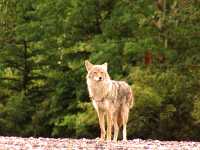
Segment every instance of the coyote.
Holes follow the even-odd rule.
[[[94,65],[87,60],[86,59],[85,64],[87,72],[87,76],[86,77],[89,95],[95,109],[97,113],[99,119],[99,123],[101,131],[101,134],[100,139],[103,140],[105,139],[105,124],[104,117],[106,114],[107,120],[107,129],[106,138],[107,140],[111,140],[112,134],[112,128],[114,125],[114,136],[112,140],[117,141],[119,129],[123,124],[123,140],[127,140],[126,130],[126,126],[128,121],[129,109],[133,107],[134,100],[131,88],[126,82],[122,81],[117,81],[111,80],[111,79],[107,71],[107,63],[105,63],[101,65]]]

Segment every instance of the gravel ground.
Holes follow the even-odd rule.
[[[200,142],[189,142],[181,141],[183,142],[171,141],[167,141],[149,140],[145,140],[137,139],[125,141],[111,142],[103,142],[96,139],[90,140],[92,139],[74,139],[62,138],[64,139],[56,138],[58,139],[52,138],[37,138],[29,137],[31,138],[11,137],[4,137],[0,136],[0,150],[80,150],[91,150],[95,149],[99,150],[103,149],[108,150],[200,150]]]

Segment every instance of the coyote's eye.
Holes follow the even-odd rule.
[[[94,72],[94,74],[97,74],[97,72]]]

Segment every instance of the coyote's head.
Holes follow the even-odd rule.
[[[87,60],[86,59],[85,64],[88,74],[87,75],[88,80],[89,79],[97,82],[104,81],[107,79],[110,79],[109,75],[107,71],[107,63],[105,63],[101,65],[94,65]]]

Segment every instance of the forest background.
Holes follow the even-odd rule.
[[[200,140],[200,15],[200,0],[194,0],[0,0],[0,135],[9,136],[29,136],[85,138],[96,138],[99,134],[98,119],[95,111],[89,99],[86,84],[86,71],[83,61],[87,59],[96,64],[108,62],[108,69],[112,79],[127,81],[131,86],[135,95],[135,105],[130,113],[128,128],[128,138],[158,139],[165,140]]]

